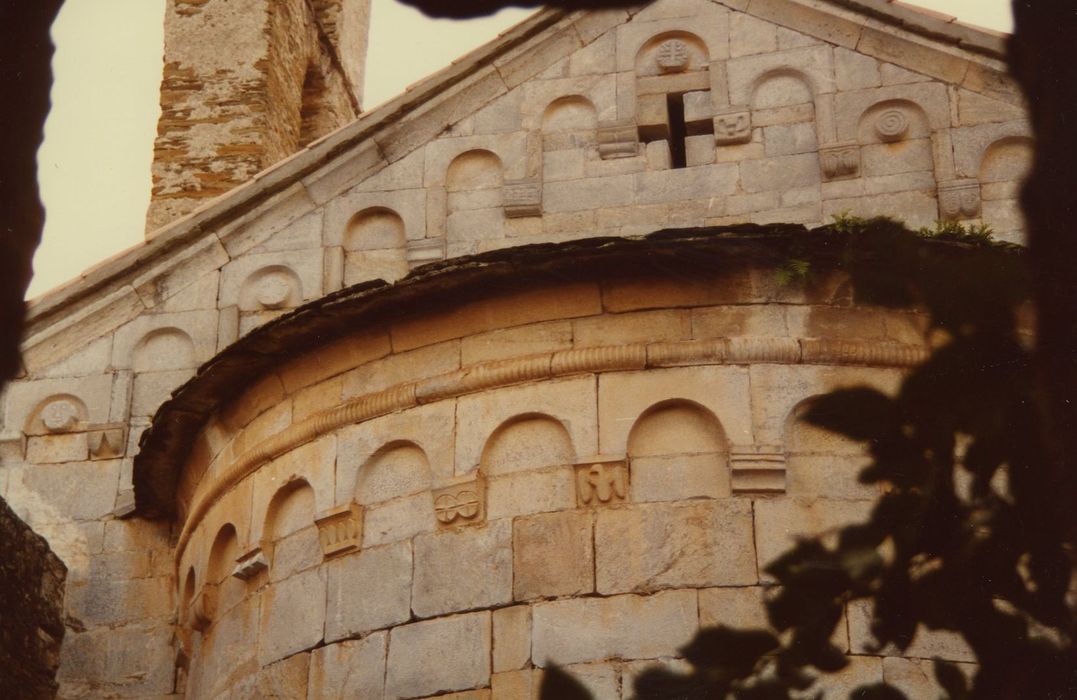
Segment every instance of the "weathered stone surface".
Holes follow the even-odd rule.
[[[359,640],[350,640],[328,645],[312,651],[307,696],[307,700],[334,700],[338,698],[381,698],[384,688],[388,632],[378,632]]]
[[[656,658],[672,654],[692,637],[697,627],[696,591],[666,591],[649,596],[625,595],[603,598],[584,598],[538,603],[533,608],[533,660],[539,667],[554,663],[561,665],[613,658],[632,659]]]
[[[369,549],[327,563],[328,587],[326,613],[325,638],[329,642],[402,623],[408,620],[411,614],[412,552],[410,542],[401,543]]]
[[[0,688],[17,689],[28,697],[53,697],[56,691],[55,676],[60,659],[59,655],[65,632],[64,621],[64,588],[67,569],[56,555],[51,552],[45,540],[32,532],[26,524],[20,521],[4,501],[0,501],[0,585],[7,601],[2,642],[0,646]]]
[[[385,685],[386,698],[412,698],[439,693],[477,688],[488,684],[490,675],[491,617],[489,612],[480,612],[415,623],[394,628],[390,633]],[[427,659],[432,663],[415,663],[419,659]]]
[[[322,640],[326,616],[326,573],[319,569],[313,569],[267,587],[262,596],[261,619],[258,644],[258,660],[264,665],[298,652],[313,648]]]
[[[567,467],[503,476],[487,480],[487,517],[492,520],[500,518],[544,512],[564,510],[574,507],[576,500],[573,470]]]
[[[525,604],[496,610],[492,614],[493,636],[492,667],[494,672],[509,671],[524,668],[531,662],[531,608]]]
[[[686,504],[649,504],[599,511],[596,519],[595,534],[597,591],[604,594],[649,591],[685,586],[748,585],[757,581],[753,566],[754,551],[750,503],[739,500],[723,500],[710,503]]]
[[[824,499],[790,499],[756,500],[755,505],[755,539],[760,576],[765,567],[793,545],[797,537],[816,535],[834,528],[863,521],[870,511],[871,501],[851,501]]]
[[[427,617],[476,608],[489,607],[507,603],[512,600],[512,575],[511,522],[499,521],[487,525],[421,535],[414,539],[414,578],[411,608],[418,617]]]
[[[594,591],[594,556],[591,512],[568,512],[544,514],[515,519],[513,537],[514,596],[517,600],[585,594]]]
[[[977,659],[962,636],[954,632],[939,630],[929,630],[920,624],[910,647],[904,652],[904,656],[925,659],[939,658],[950,661],[974,663]],[[856,601],[847,606],[851,647],[853,654],[879,654],[878,644],[870,632],[871,608],[871,601]],[[888,646],[881,651],[890,655],[897,655],[898,651],[893,646]]]
[[[756,586],[750,587],[708,588],[699,591],[699,620],[701,628],[722,625],[737,628],[764,628],[769,626],[764,603],[764,588]]]

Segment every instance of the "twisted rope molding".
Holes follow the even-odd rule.
[[[485,390],[533,381],[560,378],[576,374],[709,364],[813,364],[908,368],[923,362],[929,353],[925,347],[900,343],[847,340],[742,337],[670,342],[641,343],[566,350],[479,364],[349,399],[339,406],[319,412],[269,438],[241,455],[201,494],[194,497],[176,546],[176,562],[180,561],[194,529],[213,505],[228,491],[267,462],[337,429],[402,410]]]

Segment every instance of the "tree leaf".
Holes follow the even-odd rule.
[[[874,440],[893,433],[897,429],[898,412],[894,401],[877,390],[863,387],[833,391],[812,401],[803,419],[810,424],[845,435],[856,440]]]
[[[850,696],[850,700],[908,700],[907,696],[895,688],[884,683],[878,683],[867,686],[861,686],[853,690]]]
[[[956,665],[935,658],[934,663],[934,672],[936,680],[946,693],[950,700],[963,700],[968,697],[968,689],[965,676]]]

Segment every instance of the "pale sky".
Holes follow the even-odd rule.
[[[46,124],[45,141],[39,153],[39,180],[47,214],[43,240],[35,259],[35,275],[28,294],[32,298],[74,277],[97,262],[137,244],[144,240],[144,219],[150,192],[150,165],[157,118],[162,59],[164,0],[67,0],[51,32],[57,47],[54,62],[53,108]],[[509,8],[492,17],[466,21],[432,20],[393,0],[373,0],[370,53],[367,66],[365,107],[374,107],[400,93],[407,85],[447,65],[453,59],[493,38],[501,31],[525,18],[531,11]],[[1004,31],[1011,31],[1010,0],[919,0],[918,4],[953,15],[964,21]]]

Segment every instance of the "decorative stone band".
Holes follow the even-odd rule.
[[[699,341],[641,343],[569,350],[485,363],[349,399],[343,405],[325,410],[289,427],[240,456],[213,482],[196,494],[186,514],[176,549],[178,562],[196,525],[222,495],[267,462],[336,429],[424,404],[477,392],[531,381],[552,379],[577,374],[700,364],[746,364],[761,363],[843,365],[904,368],[914,366],[927,358],[927,348],[894,342],[782,338],[739,337]]]
[[[328,558],[359,549],[362,538],[363,518],[362,507],[355,503],[351,503],[331,510],[315,520],[324,557]]]
[[[776,494],[784,493],[786,488],[786,472],[785,455],[781,446],[759,445],[733,445],[730,455],[731,487],[734,494],[765,494],[769,493]]]

